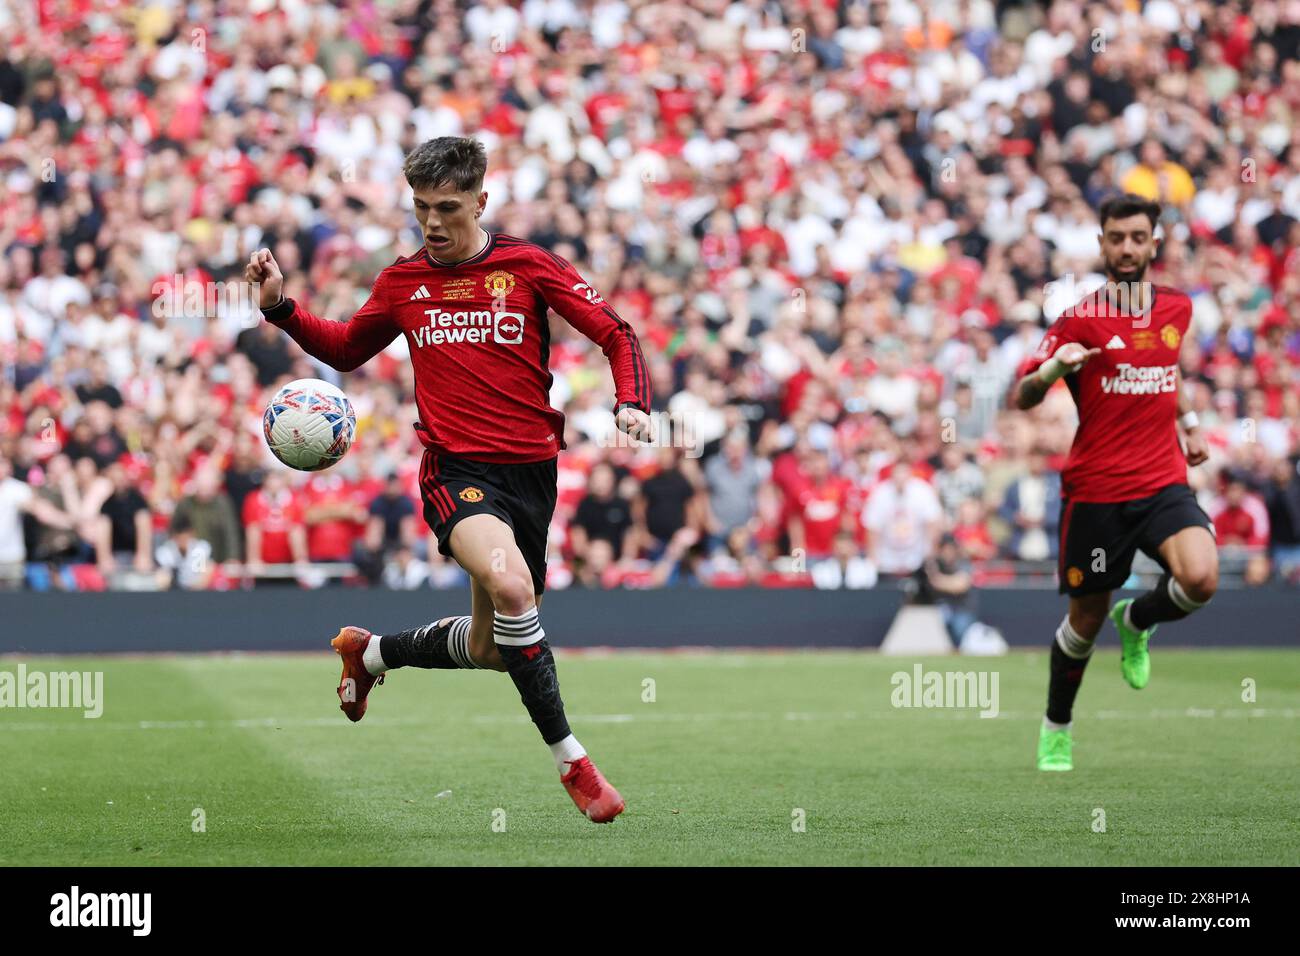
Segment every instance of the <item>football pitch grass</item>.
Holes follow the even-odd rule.
[[[1045,696],[1046,652],[1018,652],[1001,659],[929,658],[923,669],[997,673],[999,715],[981,719],[977,709],[894,708],[892,674],[914,674],[914,660],[851,652],[559,654],[561,686],[574,730],[629,806],[613,825],[595,826],[575,811],[506,675],[405,669],[374,690],[366,719],[351,725],[337,707],[338,662],[334,654],[28,658],[27,670],[103,670],[105,707],[99,720],[73,710],[0,709],[0,865],[970,865],[1293,865],[1300,862],[1300,650],[1188,651],[1153,647],[1152,684],[1140,693],[1122,683],[1115,649],[1097,651],[1075,712],[1075,771],[1044,774],[1034,769],[1036,737]],[[1256,702],[1242,702],[1246,679],[1255,681]],[[18,658],[5,658],[0,670],[16,671]]]

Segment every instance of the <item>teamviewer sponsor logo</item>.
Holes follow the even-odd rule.
[[[512,345],[522,344],[525,318],[523,314],[514,312],[499,312],[494,314],[494,341],[499,344]]]
[[[424,310],[429,319],[428,324],[412,330],[410,334],[414,347],[460,343],[481,344],[491,341],[503,345],[517,345],[523,342],[525,315],[515,312],[481,310],[445,311],[438,307]]]
[[[1101,376],[1102,391],[1107,394],[1153,394],[1173,392],[1177,390],[1177,366],[1133,366],[1125,363],[1117,364],[1114,376]]]
[[[56,893],[51,898],[50,925],[56,927],[130,927],[134,936],[149,936],[151,929],[151,893],[82,893],[77,885],[73,885],[68,893]]]

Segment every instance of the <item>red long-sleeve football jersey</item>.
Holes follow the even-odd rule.
[[[490,463],[527,463],[552,459],[563,447],[564,415],[550,406],[548,307],[598,345],[609,360],[616,387],[616,406],[627,403],[649,413],[651,396],[648,370],[635,333],[567,261],[536,244],[504,234],[491,234],[480,254],[456,264],[438,263],[424,251],[399,259],[379,274],[367,303],[345,324],[315,317],[291,299],[263,313],[267,319],[284,330],[310,354],[341,372],[356,369],[389,345],[399,334],[406,336],[411,354],[420,422],[415,424],[423,444],[441,453]]]
[[[1149,313],[1137,316],[1114,308],[1100,289],[1063,313],[1047,332],[1037,350],[1019,365],[1017,379],[1034,371],[1065,343],[1074,342],[1102,350],[1078,371],[1063,377],[1077,406],[1079,423],[1062,476],[1064,497],[1083,502],[1121,502],[1147,497],[1167,485],[1187,483],[1187,462],[1176,432],[1178,367],[1181,343],[1189,328],[1192,310],[1190,299],[1177,289],[1156,285]]]

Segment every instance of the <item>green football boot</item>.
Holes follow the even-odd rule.
[[[1051,730],[1044,725],[1040,725],[1040,733],[1037,757],[1037,768],[1041,771],[1069,771],[1073,770],[1072,755],[1072,737],[1069,729]]]
[[[1142,689],[1148,684],[1150,675],[1150,661],[1148,649],[1148,642],[1157,629],[1155,625],[1144,631],[1136,630],[1125,623],[1125,613],[1129,605],[1133,604],[1133,599],[1125,599],[1116,603],[1108,614],[1118,631],[1122,641],[1121,666],[1121,673],[1128,684],[1135,689]]]

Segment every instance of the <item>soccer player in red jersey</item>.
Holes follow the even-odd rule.
[[[619,429],[633,438],[650,439],[650,377],[635,333],[568,262],[534,243],[484,230],[478,225],[488,197],[482,188],[487,163],[483,145],[469,138],[443,137],[426,142],[408,154],[404,168],[425,242],[421,252],[400,258],[380,273],[366,304],[346,324],[322,320],[282,296],[283,275],[268,249],[254,252],[244,275],[259,284],[262,314],[296,340],[308,353],[343,372],[359,367],[403,334],[409,343],[420,421],[414,426],[425,449],[419,474],[425,518],[437,537],[440,551],[455,558],[472,578],[472,612],[381,637],[357,626],[344,627],[331,643],[343,659],[343,678],[338,691],[345,714],[355,722],[365,714],[368,693],[386,671],[400,667],[485,669],[508,672],[555,760],[563,784],[582,813],[595,822],[609,822],[623,810],[625,802],[594,765],[567,725],[552,654],[538,616],[545,581],[547,532],[556,501],[557,454],[563,447],[564,416],[549,405],[549,308],[601,347],[611,366],[616,387],[615,417]]]
[[[1019,370],[1011,400],[1022,410],[1038,404],[1055,381],[1064,378],[1078,409],[1079,425],[1063,472],[1059,588],[1070,597],[1068,614],[1059,626],[1051,649],[1048,706],[1039,741],[1039,770],[1072,770],[1071,712],[1093,646],[1107,616],[1116,626],[1122,642],[1121,673],[1131,687],[1142,689],[1150,677],[1147,643],[1158,623],[1180,619],[1208,603],[1217,588],[1218,561],[1213,525],[1188,487],[1186,467],[1206,461],[1209,449],[1181,387],[1180,348],[1191,321],[1191,301],[1182,291],[1149,282],[1146,274],[1160,242],[1153,234],[1161,212],[1157,203],[1126,194],[1104,202],[1099,213],[1106,284],[1063,313]],[[1137,548],[1161,564],[1165,572],[1151,592],[1110,605],[1111,592],[1124,584]],[[1181,423],[1186,451],[1178,440]]]

